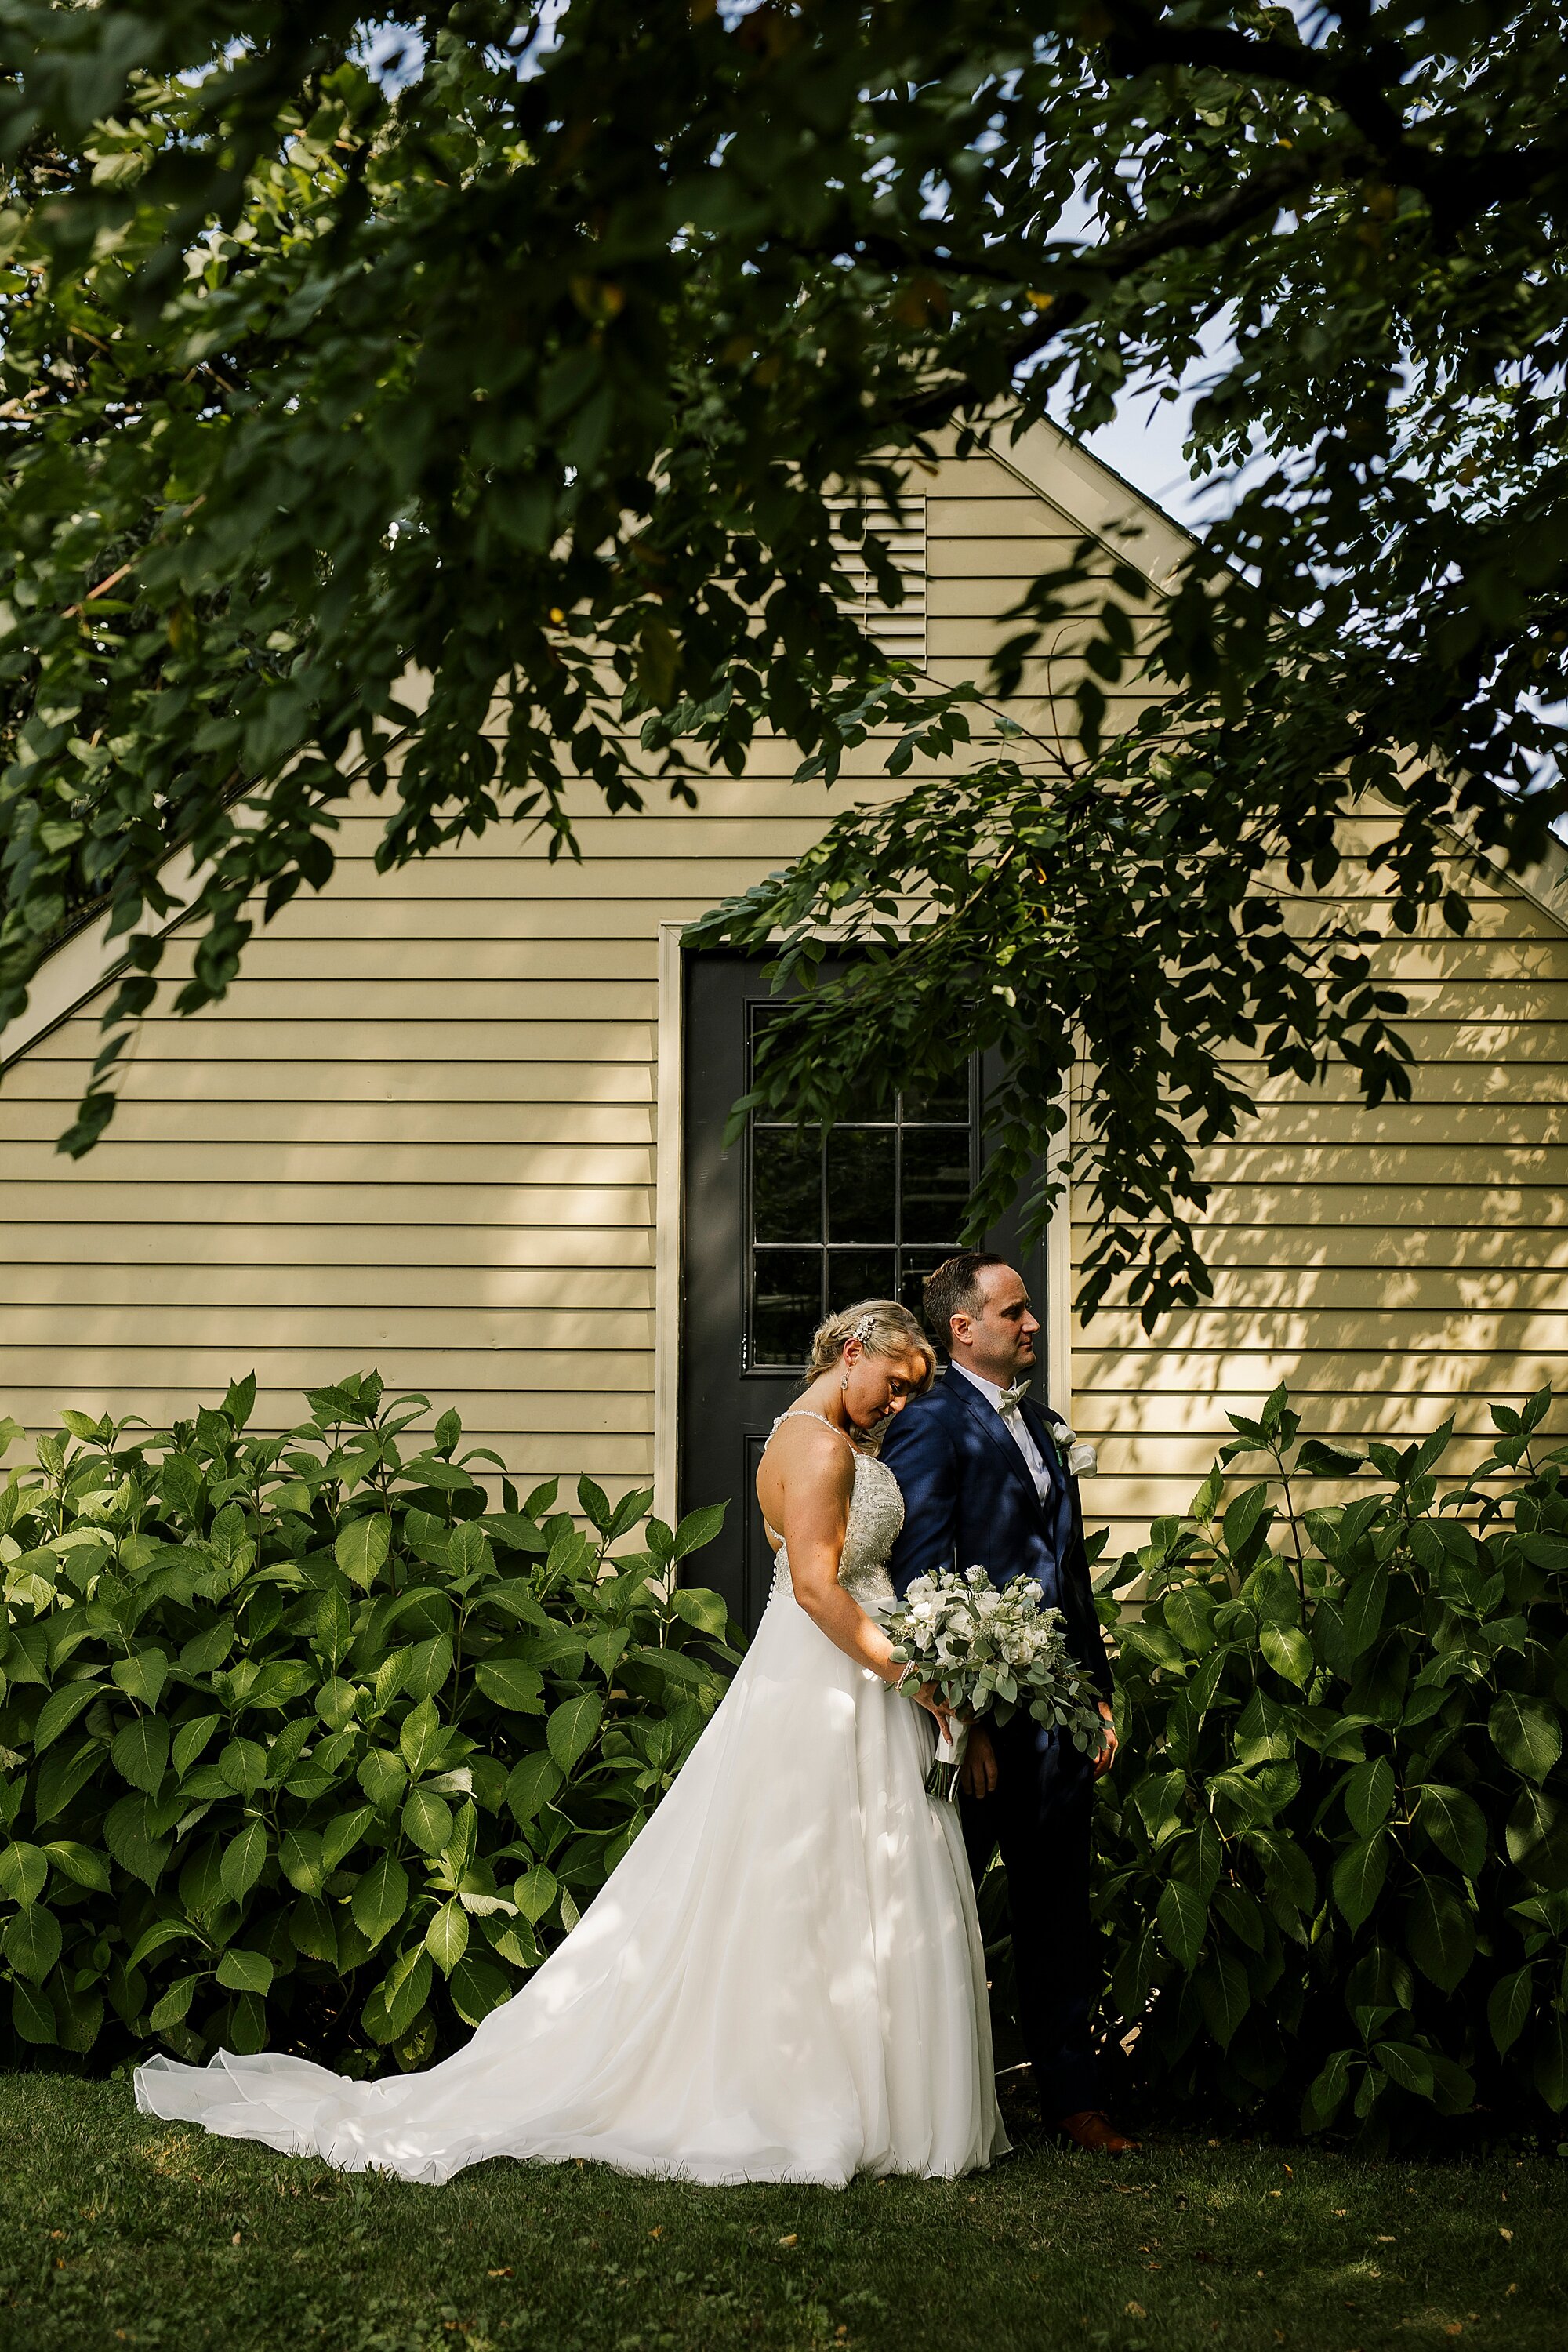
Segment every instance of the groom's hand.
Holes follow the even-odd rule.
[[[994,1748],[983,1724],[971,1724],[960,1775],[960,1786],[963,1793],[973,1798],[984,1798],[994,1792],[997,1785],[997,1765]]]
[[[1114,1728],[1112,1709],[1110,1702],[1102,1699],[1098,1703],[1103,1728],[1102,1745],[1095,1760],[1094,1772],[1097,1780],[1102,1777],[1110,1769],[1119,1748],[1119,1741]]]

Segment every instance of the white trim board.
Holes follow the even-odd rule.
[[[655,1299],[653,1429],[654,1510],[673,1528],[678,1515],[679,1445],[679,1413],[683,1250],[684,1089],[683,1078],[684,1013],[682,937],[687,925],[679,920],[663,920],[658,925],[657,1045],[656,1050]]]

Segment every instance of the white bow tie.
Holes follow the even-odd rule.
[[[997,1400],[997,1409],[1005,1414],[1016,1410],[1029,1391],[1028,1381],[1024,1381],[1002,1390]]]

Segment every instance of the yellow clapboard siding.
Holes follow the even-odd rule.
[[[47,1339],[58,1334],[61,1307],[98,1317],[113,1308],[162,1315],[169,1308],[190,1310],[274,1309],[295,1319],[300,1310],[438,1311],[448,1332],[467,1329],[467,1318],[477,1312],[567,1318],[580,1339],[582,1315],[591,1314],[616,1345],[650,1346],[654,1295],[651,1267],[566,1266],[548,1257],[534,1265],[424,1263],[403,1259],[356,1264],[295,1262],[287,1255],[264,1266],[254,1263],[254,1248],[245,1263],[185,1263],[150,1257],[127,1263],[73,1259],[61,1263],[12,1262],[0,1277],[0,1326],[8,1339],[24,1337],[28,1308],[48,1309]],[[279,1236],[279,1252],[292,1252],[294,1238]]]
[[[232,1017],[217,1006],[185,1020],[172,1014],[142,1023],[137,1057],[179,1062],[212,1059],[215,1049],[237,1063],[291,1062],[305,1055],[358,1066],[441,1058],[505,1064],[543,1061],[627,1063],[640,1059],[647,1066],[653,1061],[653,1024],[607,1022],[410,1021],[396,1024],[367,1019],[272,1020]],[[79,1022],[41,1039],[30,1053],[51,1060],[70,1059],[81,1072],[84,1086],[97,1044],[96,1027]]]
[[[611,1389],[626,1387],[655,1343],[651,1310],[624,1308],[596,1318],[596,1341],[592,1352],[582,1348],[582,1307],[527,1308],[469,1304],[458,1311],[444,1299],[419,1305],[399,1300],[376,1305],[331,1304],[316,1295],[307,1303],[331,1330],[331,1343],[359,1359],[369,1349],[405,1353],[458,1348],[467,1354],[528,1356],[534,1378],[547,1369],[545,1360],[564,1353],[573,1360],[561,1377],[572,1388],[601,1375]],[[190,1302],[181,1307],[179,1327],[182,1346],[208,1350],[286,1349],[295,1343],[300,1309],[290,1303],[210,1304]],[[80,1342],[95,1350],[142,1350],[156,1343],[163,1310],[153,1299],[119,1305],[97,1304],[86,1308],[78,1326]],[[58,1336],[58,1313],[54,1303],[5,1304],[0,1353],[50,1348]]]
[[[1485,1269],[1568,1267],[1568,1231],[1535,1223],[1526,1226],[1430,1227],[1415,1223],[1338,1233],[1314,1220],[1298,1225],[1239,1223],[1223,1227],[1205,1221],[1204,1227],[1208,1268],[1239,1267],[1265,1272],[1290,1291],[1319,1269],[1432,1268],[1438,1274]],[[1079,1224],[1074,1228],[1074,1260],[1081,1264],[1089,1244],[1090,1228]],[[1257,1279],[1256,1272],[1237,1278]]]
[[[276,1142],[276,1181],[293,1186],[360,1185],[378,1189],[415,1185],[428,1178],[436,1153],[443,1183],[496,1196],[560,1192],[574,1186],[602,1193],[652,1185],[652,1148],[521,1144],[506,1150],[489,1142],[462,1142],[445,1138],[409,1143],[300,1142],[283,1136]],[[165,1184],[177,1181],[189,1168],[189,1143],[116,1141],[112,1130],[94,1152],[55,1178],[63,1192],[74,1184]],[[202,1148],[203,1176],[208,1183],[239,1183],[254,1173],[257,1156],[254,1145],[205,1139]],[[44,1174],[49,1157],[40,1145],[0,1145],[0,1184]]]
[[[1391,1144],[1403,1148],[1441,1138],[1440,1149],[1452,1145],[1500,1150],[1505,1148],[1531,1149],[1568,1140],[1568,1105],[1495,1101],[1480,1104],[1386,1103],[1371,1108],[1360,1104],[1332,1105],[1298,1096],[1272,1100],[1240,1123],[1237,1143],[1243,1149],[1252,1142],[1318,1144],[1367,1150]]]
[[[654,1071],[649,1061],[510,1061],[494,1056],[477,1061],[384,1059],[356,1062],[279,1055],[259,1064],[234,1057],[158,1059],[145,1053],[128,1060],[112,1133],[121,1133],[127,1108],[142,1103],[184,1109],[187,1130],[195,1104],[216,1112],[226,1103],[314,1105],[323,1102],[416,1107],[438,1118],[448,1107],[503,1106],[554,1117],[573,1109],[587,1117],[634,1113],[647,1124],[655,1107]],[[0,1133],[24,1133],[22,1106],[75,1106],[87,1076],[82,1062],[68,1055],[50,1061],[39,1048],[19,1059],[0,1086]]]
[[[484,982],[510,990],[519,983],[640,988],[648,1000],[657,982],[657,938],[651,934],[632,938],[552,940],[464,937],[458,929],[447,937],[421,938],[409,929],[396,929],[378,936],[285,937],[263,930],[246,950],[245,971],[249,979],[361,988],[394,981]]]
[[[498,1173],[525,1173],[529,1181],[542,1181],[535,1155],[541,1149],[638,1150],[650,1178],[655,1112],[650,1105],[599,1106],[576,1102],[374,1102],[315,1099],[302,1103],[262,1096],[229,1100],[203,1096],[201,1099],[201,1130],[205,1147],[247,1144],[389,1149],[431,1145],[498,1148]],[[126,1173],[121,1155],[134,1144],[166,1152],[183,1148],[168,1141],[168,1104],[134,1097],[122,1103],[99,1151],[114,1156],[116,1173]],[[0,1182],[7,1146],[55,1141],[66,1120],[61,1102],[9,1100],[0,1129]],[[376,1164],[371,1173],[384,1180],[388,1171]]]
[[[614,1225],[592,1219],[574,1227],[531,1220],[528,1224],[371,1219],[363,1214],[336,1222],[313,1222],[282,1213],[297,1202],[269,1202],[274,1213],[262,1222],[247,1223],[237,1215],[166,1223],[151,1213],[153,1203],[135,1202],[149,1213],[141,1223],[75,1220],[60,1213],[45,1221],[0,1223],[5,1257],[44,1265],[62,1255],[88,1271],[97,1263],[144,1268],[149,1286],[161,1283],[164,1267],[217,1268],[251,1270],[263,1279],[275,1266],[283,1279],[290,1269],[380,1269],[394,1282],[404,1268],[563,1269],[563,1279],[653,1268],[652,1227],[645,1223]]]
[[[292,1184],[284,1176],[253,1174],[250,1181],[199,1181],[148,1184],[138,1204],[153,1222],[221,1223],[232,1218],[268,1224],[370,1222],[395,1225],[439,1223],[454,1226],[532,1223],[610,1229],[651,1226],[652,1199],[647,1188],[489,1186],[472,1187],[435,1181],[423,1184]],[[129,1188],[110,1175],[79,1174],[48,1182],[13,1180],[0,1192],[0,1208],[20,1223],[35,1223],[47,1216],[83,1223],[122,1223]]]
[[[231,1345],[221,1347],[97,1348],[86,1343],[42,1349],[0,1346],[0,1396],[30,1391],[57,1378],[64,1393],[113,1391],[125,1397],[173,1388],[172,1373],[202,1395],[219,1394],[240,1371],[256,1370],[259,1388],[294,1395],[353,1370],[378,1370],[391,1391],[426,1388],[429,1378],[440,1381],[443,1404],[454,1405],[468,1420],[468,1400],[489,1396],[488,1412],[506,1424],[541,1430],[598,1429],[621,1434],[643,1434],[650,1424],[646,1359],[629,1353],[606,1360],[597,1378],[586,1351],[569,1351],[538,1359],[492,1357],[464,1348],[419,1349],[420,1375],[388,1354],[332,1346],[330,1339],[310,1349]],[[521,1419],[496,1410],[497,1396],[515,1398]],[[625,1387],[609,1385],[624,1376]]]
[[[1245,1268],[1215,1267],[1211,1252],[1209,1272],[1214,1286],[1212,1303],[1198,1311],[1205,1316],[1221,1310],[1260,1328],[1281,1314],[1310,1314],[1332,1318],[1336,1329],[1345,1316],[1397,1309],[1423,1318],[1462,1312],[1488,1315],[1502,1312],[1568,1314],[1568,1269],[1562,1265],[1542,1269],[1495,1268],[1459,1269],[1419,1264],[1398,1267],[1348,1266],[1339,1261],[1311,1268],[1272,1264]],[[1108,1346],[1107,1333],[1114,1330],[1121,1345],[1121,1315],[1137,1316],[1113,1290],[1089,1328],[1095,1345]],[[1156,1343],[1165,1345],[1178,1324],[1175,1318],[1162,1321]]]

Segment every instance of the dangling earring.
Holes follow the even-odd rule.
[[[847,1392],[849,1384],[847,1373],[845,1373],[841,1379],[841,1392]]]

